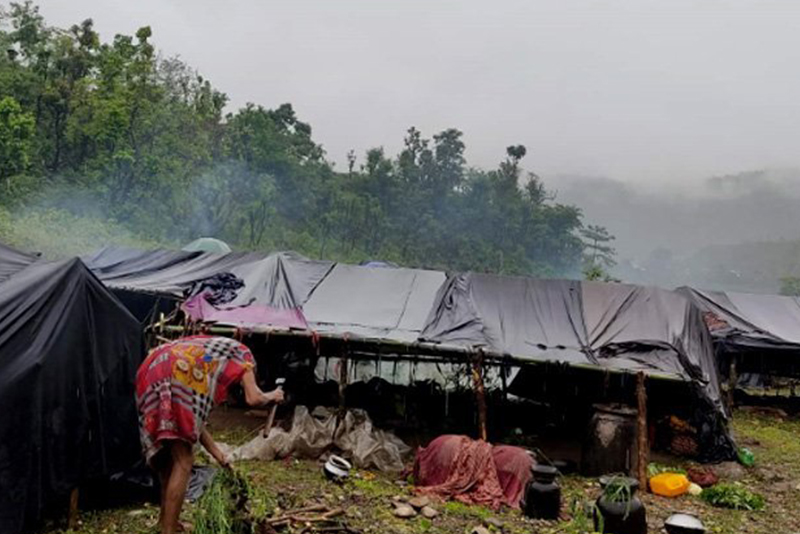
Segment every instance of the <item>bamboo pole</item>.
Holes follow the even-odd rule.
[[[330,353],[341,351],[343,346],[347,346],[348,360],[375,360],[380,350],[380,357],[394,359],[398,361],[437,362],[452,363],[457,359],[462,362],[474,353],[474,348],[419,341],[407,342],[397,340],[361,337],[350,337],[344,334],[316,332],[281,328],[269,328],[249,331],[251,335],[262,334],[277,337],[285,337],[298,339],[315,338],[326,345]],[[525,366],[548,365],[545,362],[519,357],[503,352],[482,349],[484,364],[496,366],[508,365]],[[632,373],[623,369],[608,369],[589,364],[569,364],[574,369],[608,373],[612,375],[624,375]],[[213,335],[233,336],[237,330],[233,327],[223,326],[209,326],[204,332]],[[649,371],[647,378],[675,382],[683,382],[683,378],[673,375]],[[180,325],[164,325],[161,331],[175,333],[183,333],[189,330]]]
[[[641,489],[645,491],[647,487],[647,467],[649,463],[649,449],[648,436],[647,413],[646,376],[642,370],[637,375],[636,389],[637,403],[638,407],[637,414],[637,477]]]

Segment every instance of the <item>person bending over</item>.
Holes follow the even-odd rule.
[[[266,394],[258,387],[255,376],[255,360],[249,349],[233,339],[207,336],[191,336],[161,345],[152,350],[139,368],[136,378],[136,397],[139,414],[140,435],[146,461],[158,473],[161,485],[161,510],[159,522],[161,534],[174,534],[179,528],[179,518],[189,481],[194,458],[193,447],[198,441],[222,467],[230,467],[229,461],[218,447],[205,427],[211,409],[226,399],[231,385],[241,383],[247,404],[251,406],[263,406],[270,403],[283,401],[283,392],[277,389]]]

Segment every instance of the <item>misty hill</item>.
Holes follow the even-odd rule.
[[[558,192],[558,200],[579,205],[587,218],[607,227],[615,235],[620,264],[616,270],[617,276],[629,281],[666,285],[693,284],[703,287],[760,292],[776,292],[780,277],[797,274],[800,265],[800,169],[776,169],[750,172],[711,178],[693,189],[676,185],[670,188],[648,189],[606,178],[569,176],[561,176],[550,183]]]

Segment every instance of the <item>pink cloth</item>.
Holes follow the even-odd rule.
[[[482,505],[496,510],[504,503],[513,508],[519,508],[521,499],[531,476],[534,461],[524,449],[502,445],[494,447],[486,442],[473,440],[465,436],[445,435],[435,439],[425,448],[418,449],[414,467],[414,474],[418,492],[457,500],[465,503]]]
[[[241,326],[276,326],[294,329],[309,329],[303,313],[298,309],[281,309],[260,305],[253,305],[231,308],[218,308],[209,303],[204,297],[203,292],[186,300],[182,306],[183,311],[190,317],[195,320]]]

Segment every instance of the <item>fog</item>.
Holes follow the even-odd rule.
[[[616,273],[625,280],[667,285],[691,283],[703,287],[771,292],[777,291],[779,278],[800,273],[800,248],[797,241],[800,236],[800,169],[768,169],[710,178],[692,186],[667,184],[645,187],[601,177],[559,176],[550,181],[551,187],[556,186],[557,200],[580,205],[587,219],[607,227],[616,237],[615,244],[620,262]]]
[[[548,1],[412,0],[380,2],[365,0],[302,0],[290,2],[185,0],[42,0],[42,12],[53,25],[65,26],[91,16],[107,40],[116,32],[133,33],[139,25],[152,25],[155,40],[165,54],[178,54],[230,95],[232,109],[250,101],[269,106],[291,101],[341,168],[350,148],[359,153],[378,143],[395,153],[408,126],[431,132],[454,126],[464,130],[469,162],[484,167],[495,165],[510,143],[523,143],[529,148],[529,164],[542,174],[574,174],[608,176],[630,182],[685,182],[752,169],[800,166],[794,143],[800,132],[800,79],[794,72],[800,58],[800,3],[789,0],[570,0]]]
[[[800,3],[789,0],[574,0],[546,1],[412,0],[385,2],[362,0],[301,0],[290,2],[183,0],[103,0],[41,0],[42,13],[51,24],[64,27],[91,16],[105,39],[149,24],[162,54],[180,56],[230,96],[230,110],[252,101],[270,108],[291,101],[302,120],[309,122],[330,159],[343,169],[346,153],[381,146],[395,154],[409,125],[431,133],[453,126],[463,131],[469,163],[486,169],[498,164],[507,145],[520,143],[529,148],[525,166],[541,176],[560,201],[580,205],[588,223],[604,225],[617,237],[618,276],[626,280],[667,285],[684,283],[756,291],[776,291],[779,277],[797,273],[800,250],[793,242],[800,238],[800,157],[795,144],[800,135],[800,80],[795,71],[800,59]]]

